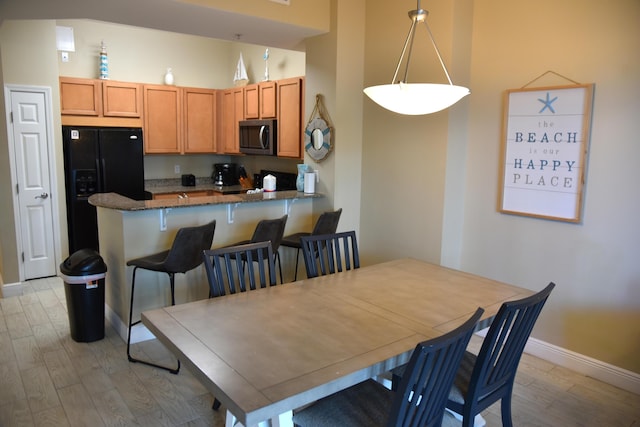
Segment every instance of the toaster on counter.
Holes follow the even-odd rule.
[[[191,174],[186,174],[181,176],[182,186],[195,186],[196,184],[196,180],[195,175]]]

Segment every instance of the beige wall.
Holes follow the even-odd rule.
[[[640,55],[640,3],[634,0],[617,0],[613,2],[553,1],[519,2],[492,0],[484,2],[435,0],[428,3],[430,25],[456,84],[469,84],[473,94],[448,111],[422,117],[402,117],[386,112],[365,99],[361,228],[365,257],[368,263],[406,255],[446,265],[538,291],[551,280],[557,284],[532,336],[552,344],[640,374],[640,327],[640,228],[636,222],[640,206],[639,175],[635,165],[640,154],[637,136],[640,132]],[[549,69],[579,82],[596,84],[582,224],[575,224],[501,214],[496,211],[502,114],[502,96],[505,89],[520,88]],[[416,7],[412,0],[392,4],[382,0],[367,0],[365,85],[389,81],[409,25],[405,11]],[[411,78],[416,80],[423,68],[441,81],[438,64],[420,59],[431,50],[414,50]],[[562,85],[571,83],[566,80],[547,76],[535,85]]]
[[[355,230],[359,234],[361,212],[360,191],[362,172],[362,72],[364,65],[364,15],[362,14],[365,4],[364,0],[345,2],[333,0],[331,33],[307,40],[307,79],[306,106],[308,119],[316,102],[316,96],[320,95],[333,127],[333,148],[329,155],[319,163],[313,162],[308,156],[305,162],[319,171],[320,179],[318,191],[329,194],[328,201],[314,205],[315,213],[335,207],[343,209],[339,225],[339,230]]]
[[[224,88],[233,86],[233,79],[240,51],[242,53],[251,83],[262,81],[264,77],[264,46],[215,39],[90,20],[57,20],[56,25],[73,27],[76,51],[69,53],[69,62],[65,63],[58,57],[59,74],[64,76],[94,78],[98,78],[98,53],[103,39],[107,47],[109,62],[109,77],[113,80],[131,81],[155,84],[164,84],[163,78],[167,68],[172,68],[176,85],[211,88]],[[294,76],[304,75],[304,52],[273,48],[269,48],[270,79],[274,80]]]
[[[375,262],[403,256],[412,256],[436,263],[440,262],[447,148],[450,110],[426,116],[403,116],[387,111],[365,97],[364,102],[362,209],[361,225],[367,262]],[[411,21],[406,12],[416,7],[413,1],[394,3],[368,0],[366,9],[365,60],[364,85],[386,84],[391,81]],[[417,31],[409,76],[411,82],[428,81],[446,83],[446,77],[440,67],[424,26]],[[432,31],[447,64],[451,64],[452,1],[435,1],[429,3],[429,20]],[[467,84],[458,78],[457,69],[450,69],[454,83]],[[455,109],[461,108],[468,100],[464,100]]]
[[[618,0],[606,3],[576,0],[537,2],[524,10],[520,3],[504,0],[490,0],[474,9],[471,108],[467,157],[464,233],[461,262],[462,269],[537,290],[552,280],[557,285],[533,335],[547,342],[640,373],[640,262],[640,228],[637,220],[640,207],[639,175],[636,165],[639,158],[640,110],[640,1]],[[595,90],[582,223],[576,224],[505,215],[496,213],[498,157],[502,107],[502,94],[505,89],[521,87],[549,70],[583,83],[595,83]],[[549,76],[531,86],[571,84],[566,79]]]
[[[2,76],[3,84],[45,86],[55,88],[52,92],[53,118],[53,129],[60,129],[57,65],[55,46],[55,23],[51,21],[4,21],[0,26],[0,54],[2,58]],[[3,164],[0,170],[0,192],[3,202],[0,206],[0,243],[3,260],[1,273],[5,283],[15,283],[19,277],[16,232],[14,224],[13,199],[14,191],[9,167],[7,129],[5,120],[0,128],[5,130],[0,133],[0,151]],[[52,166],[58,173],[57,188],[64,188],[63,161],[62,156],[52,160]],[[64,191],[57,192],[59,210],[64,211]],[[58,152],[62,152],[62,142],[57,137],[53,142]],[[5,105],[4,88],[1,98],[3,112]],[[66,225],[62,231],[66,234]]]

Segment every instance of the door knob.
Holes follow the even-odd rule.
[[[41,198],[41,199],[45,199],[49,196],[48,193],[44,192],[46,193],[42,193],[41,195],[35,196],[36,199]]]

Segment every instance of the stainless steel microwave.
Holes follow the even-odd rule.
[[[273,156],[277,155],[276,146],[276,128],[277,120],[247,120],[239,122],[239,135],[240,153],[256,155],[269,155]]]

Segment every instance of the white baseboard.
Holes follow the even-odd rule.
[[[126,344],[128,331],[127,326],[113,310],[105,303],[105,316],[107,320]],[[132,327],[131,340],[131,344],[143,341],[154,339],[156,337],[141,323]]]
[[[529,338],[525,347],[524,352],[557,365],[585,375],[612,385],[636,394],[640,395],[640,374],[620,368],[575,352],[556,346],[534,338]],[[484,337],[488,331],[488,327],[475,333],[478,335]]]
[[[4,284],[3,283],[0,295],[4,298],[7,298],[17,296],[21,296],[23,293],[23,287],[21,282],[14,283]]]
[[[612,385],[636,394],[640,395],[640,374],[617,367],[589,357],[545,342],[534,338],[530,338],[525,348],[525,352],[558,365]]]

